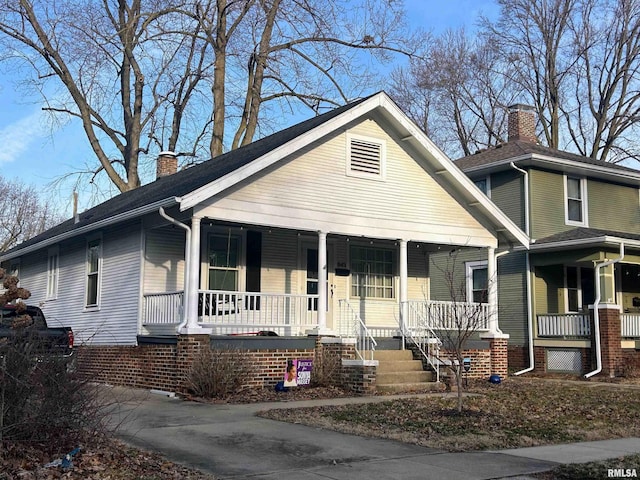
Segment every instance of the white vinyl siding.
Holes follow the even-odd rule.
[[[454,198],[410,155],[410,144],[406,142],[401,145],[373,120],[365,120],[349,130],[352,135],[386,140],[385,182],[369,181],[345,175],[347,167],[347,133],[339,134],[264,172],[247,183],[217,196],[206,202],[200,212],[203,216],[244,223],[268,222],[273,226],[311,231],[320,230],[378,238],[410,238],[414,241],[452,243],[470,246],[483,246],[496,239]]]
[[[145,233],[145,247],[144,280],[143,285],[144,293],[152,293],[180,291],[184,289],[184,272],[185,232],[181,229],[167,227],[149,230]]]
[[[138,314],[140,295],[141,236],[139,223],[129,223],[102,233],[102,256],[100,309],[85,309],[86,294],[85,290],[87,274],[86,258],[87,242],[83,237],[59,244],[59,281],[58,297],[56,301],[46,301],[48,253],[46,249],[23,257],[22,263],[23,277],[32,295],[28,302],[41,305],[50,326],[69,326],[73,328],[77,345],[135,345],[138,331]]]

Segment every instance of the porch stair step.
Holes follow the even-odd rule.
[[[445,389],[442,383],[436,382],[435,373],[428,371],[424,371],[422,360],[414,360],[412,350],[375,350],[373,353],[373,359],[378,361],[376,380],[376,389],[382,393],[397,393],[417,391],[437,391]],[[370,352],[366,352],[368,356],[364,358],[370,358]]]

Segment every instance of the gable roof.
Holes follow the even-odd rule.
[[[353,102],[302,122],[256,141],[250,144],[157,180],[131,191],[122,193],[80,214],[77,222],[72,218],[13,248],[0,256],[0,262],[106,226],[156,211],[161,207],[180,205],[180,210],[185,210],[243,180],[347,124],[376,110],[386,119],[392,122],[405,133],[403,139],[409,141],[437,168],[437,174],[452,183],[461,193],[467,203],[477,209],[513,242],[528,246],[528,237],[467,178],[396,105],[383,91]]]
[[[455,160],[455,164],[466,173],[471,175],[482,172],[488,173],[509,168],[509,164],[513,162],[520,166],[532,165],[560,170],[570,173],[606,178],[619,181],[624,180],[635,185],[640,183],[640,171],[632,168],[579,155],[564,151],[551,148],[527,141],[516,140],[507,142],[465,157]]]

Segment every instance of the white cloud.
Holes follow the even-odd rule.
[[[0,166],[17,160],[21,155],[27,151],[29,147],[34,141],[41,140],[45,134],[45,130],[43,126],[40,111],[36,111],[0,129]]]

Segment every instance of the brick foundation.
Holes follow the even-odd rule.
[[[623,355],[621,347],[621,333],[620,310],[615,305],[614,308],[598,308],[599,318],[602,370],[600,375],[604,376],[615,377],[621,375],[623,364]],[[594,338],[592,338],[592,345],[595,345]],[[592,332],[595,332],[595,328],[592,328]],[[593,312],[592,314],[592,325],[593,323]]]

